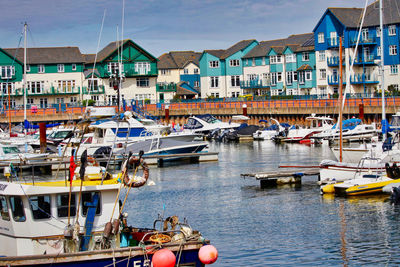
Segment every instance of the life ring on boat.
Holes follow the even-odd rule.
[[[154,243],[160,244],[169,242],[171,241],[171,237],[170,236],[165,234],[157,233],[158,234],[154,234],[150,236],[149,240]]]
[[[149,169],[147,163],[142,159],[144,158],[138,158],[134,156],[132,156],[124,162],[122,169],[123,171],[123,181],[126,186],[135,187],[140,187],[144,185],[147,181],[149,177]],[[135,176],[133,177],[129,177],[128,171],[128,167],[129,165],[133,165],[137,168],[141,167],[142,171],[142,176],[138,176],[136,170],[135,172]]]
[[[96,159],[90,156],[87,157],[87,162],[91,164],[91,166],[99,166],[99,164],[96,160]]]

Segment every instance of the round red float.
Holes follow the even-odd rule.
[[[153,267],[174,267],[176,262],[176,258],[174,254],[174,253],[167,249],[162,249],[153,254],[152,261]]]
[[[210,245],[206,245],[206,246],[201,247],[198,254],[199,256],[200,261],[204,264],[211,264],[215,262],[218,258],[218,252],[216,248],[214,246]]]

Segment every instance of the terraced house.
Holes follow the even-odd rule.
[[[354,94],[372,95],[381,91],[379,67],[382,53],[384,54],[384,67],[385,91],[389,88],[396,90],[399,88],[400,78],[398,69],[400,64],[399,51],[400,40],[399,35],[400,18],[399,7],[399,2],[395,0],[383,0],[383,31],[381,31],[379,24],[379,1],[374,2],[367,7],[365,18],[357,51],[355,51],[357,36],[363,12],[363,8],[328,8],[323,15],[313,30],[315,37],[315,48],[317,56],[318,86],[319,90],[325,91],[329,94],[337,94],[339,81],[339,37],[343,37],[343,42],[344,52],[342,56],[344,68],[344,72],[343,79],[344,83],[350,83],[349,88],[349,93]],[[384,36],[384,47],[380,48],[380,38]],[[349,69],[354,57],[355,58],[353,69]]]
[[[187,99],[198,98],[200,94],[200,72],[199,59],[202,53],[191,51],[174,51],[161,55],[158,59],[158,70],[157,91],[159,102],[169,101],[176,97],[176,98]]]
[[[243,63],[243,71],[244,75],[241,87],[243,94],[262,95],[295,95],[316,94],[315,59],[313,33],[292,35],[287,38],[267,41],[263,41],[242,57]]]
[[[217,98],[222,97],[237,97],[241,94],[240,81],[243,80],[243,75],[242,56],[246,54],[256,46],[258,45],[258,41],[254,40],[244,40],[239,42],[225,50],[205,50],[200,59],[201,92],[201,97],[204,98],[212,96]]]
[[[42,48],[27,48],[26,90],[27,94],[27,104],[43,107],[51,106],[49,104],[68,103],[75,103],[80,100],[83,87],[83,79],[84,58],[77,47],[46,47]],[[10,95],[10,106],[23,105],[23,69],[24,53],[23,49],[12,49],[0,49],[1,90],[2,106],[8,106],[8,96]]]
[[[122,85],[120,91],[121,99],[130,100],[132,99],[153,102],[157,102],[156,85],[157,75],[158,71],[157,66],[157,58],[156,58],[131,40],[127,39],[120,42],[111,42],[98,53],[96,60],[94,54],[85,55],[85,84],[90,90],[84,93],[93,99],[101,101],[102,100],[110,104],[117,104],[118,84],[119,78],[122,77]]]

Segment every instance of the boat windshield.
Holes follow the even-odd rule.
[[[4,147],[2,148],[5,155],[6,154],[16,154],[21,153],[21,152],[18,147]]]
[[[201,117],[199,115],[199,119],[200,118],[207,122],[207,123],[211,123],[210,124],[221,122],[218,119],[211,115],[205,115]]]
[[[66,138],[71,131],[56,131],[52,133],[49,136],[49,138],[64,138],[62,139]]]

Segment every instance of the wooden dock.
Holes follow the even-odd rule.
[[[310,169],[299,169],[287,171],[286,170],[278,171],[263,172],[253,173],[249,173],[241,174],[241,177],[245,178],[249,177],[253,177],[260,181],[261,188],[264,188],[284,184],[292,184],[301,183],[301,178],[304,176],[308,176],[319,175],[319,169],[315,168]]]

